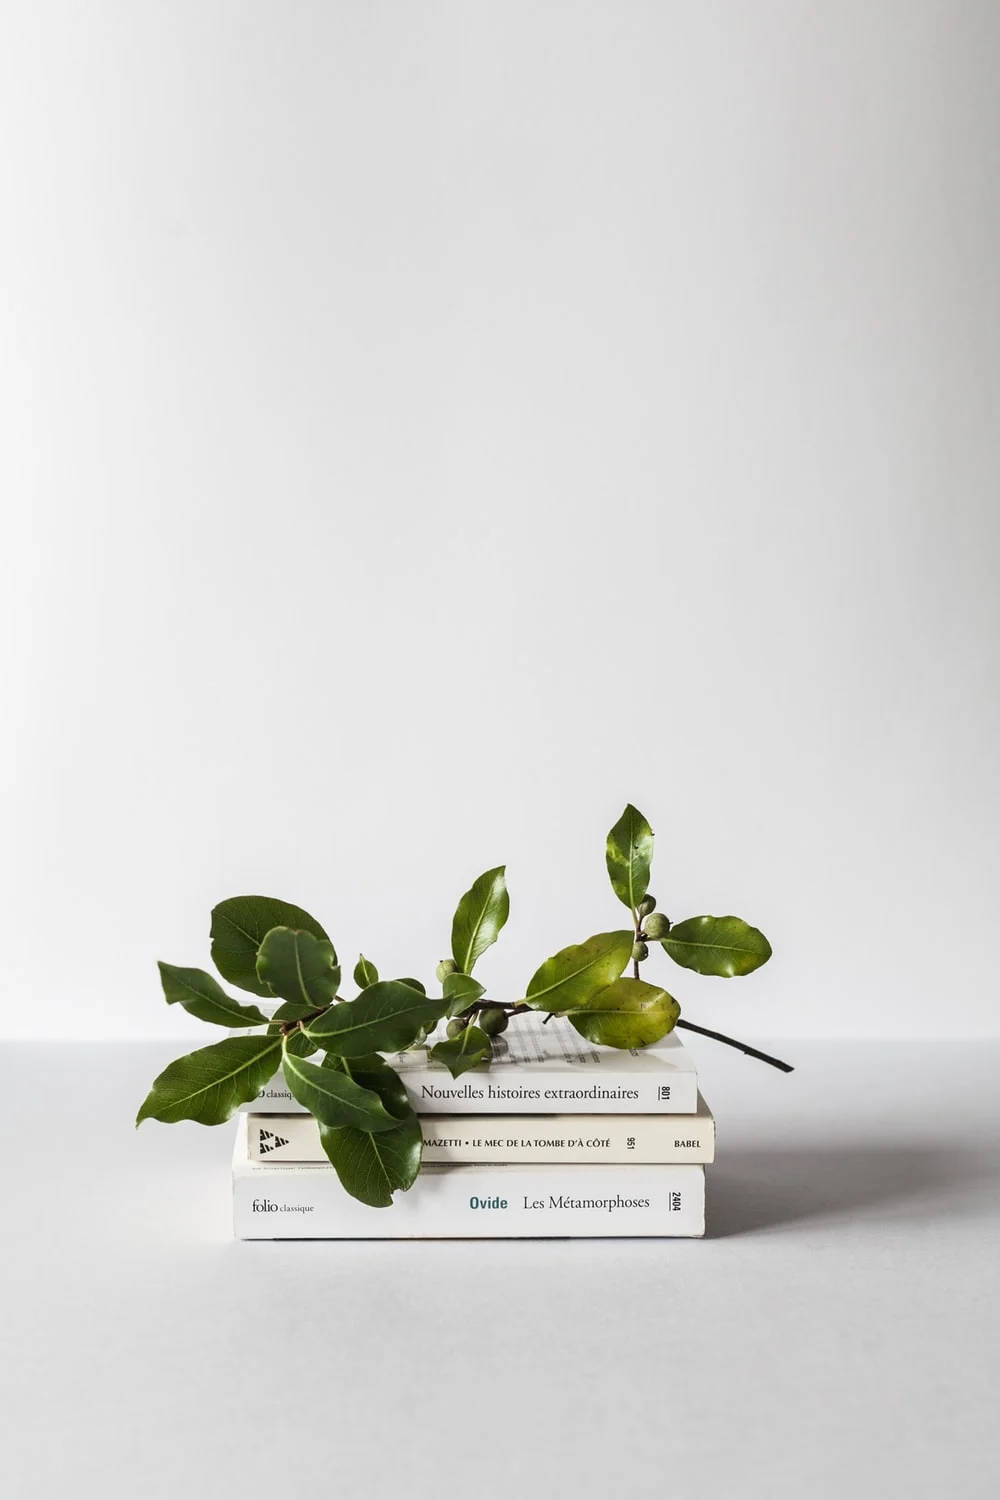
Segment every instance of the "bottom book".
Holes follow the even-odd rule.
[[[370,1208],[347,1195],[331,1165],[254,1162],[248,1154],[248,1116],[240,1116],[233,1160],[234,1234],[239,1239],[539,1238],[600,1237],[699,1237],[705,1232],[705,1183],[703,1167],[695,1165],[548,1165],[478,1164],[424,1168],[412,1189],[396,1195],[391,1209]]]

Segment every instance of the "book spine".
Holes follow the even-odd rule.
[[[576,1082],[563,1072],[552,1073],[532,1064],[529,1078],[505,1081],[499,1069],[492,1077],[478,1072],[473,1082],[467,1075],[454,1081],[441,1070],[409,1069],[401,1076],[412,1104],[418,1114],[550,1114],[570,1111],[589,1114],[694,1114],[697,1109],[698,1087],[695,1072],[681,1072],[644,1078],[602,1070],[596,1080],[590,1070]],[[242,1107],[245,1113],[295,1114],[304,1112],[278,1074],[262,1090],[258,1098]]]
[[[501,1163],[603,1163],[622,1164],[711,1163],[715,1152],[715,1121],[704,1106],[698,1114],[663,1116],[421,1116],[424,1164]],[[307,1115],[268,1115],[248,1118],[249,1160],[268,1162],[326,1162],[315,1119]]]
[[[234,1171],[234,1234],[241,1239],[543,1238],[548,1237],[698,1237],[704,1233],[704,1168],[692,1165],[640,1166],[506,1166],[493,1164],[428,1169],[408,1192],[397,1195],[391,1208],[380,1211],[357,1202],[344,1191],[332,1167],[250,1165]]]

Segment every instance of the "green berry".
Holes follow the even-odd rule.
[[[639,962],[644,961],[648,956],[648,948],[645,942],[641,941],[637,941],[633,944],[632,951],[632,957],[634,961]]]
[[[479,1012],[475,1022],[488,1036],[497,1036],[507,1028],[508,1018],[506,1012],[498,1008],[490,1007]]]
[[[465,1028],[466,1022],[458,1018],[454,1018],[448,1021],[446,1028],[446,1034],[449,1039],[453,1039],[459,1036]]]
[[[648,894],[639,902],[637,910],[640,918],[644,918],[655,910],[656,902],[655,897]]]
[[[457,965],[452,959],[446,958],[437,963],[436,974],[439,982],[443,983],[447,976],[457,971]]]
[[[669,934],[671,924],[669,920],[664,914],[656,912],[650,915],[645,919],[644,926],[645,935],[651,940],[661,940]]]

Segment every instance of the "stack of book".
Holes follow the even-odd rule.
[[[424,1144],[422,1169],[415,1185],[382,1211],[350,1198],[325,1157],[315,1121],[296,1104],[279,1074],[240,1118],[233,1163],[234,1225],[236,1238],[312,1238],[701,1236],[705,1225],[705,1165],[714,1160],[715,1121],[698,1091],[695,1063],[675,1033],[646,1050],[630,1052],[593,1046],[566,1024],[543,1025],[540,1017],[523,1016],[495,1041],[491,1067],[466,1073],[456,1080],[420,1048],[393,1058],[420,1119]]]

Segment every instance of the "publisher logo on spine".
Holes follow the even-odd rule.
[[[274,1150],[288,1145],[290,1141],[266,1129],[259,1128],[258,1145],[259,1154],[263,1156]]]
[[[289,1214],[310,1214],[314,1212],[314,1205],[310,1203],[285,1203],[279,1204],[267,1197],[254,1197],[250,1202],[250,1209],[252,1214],[270,1214],[274,1213]]]

